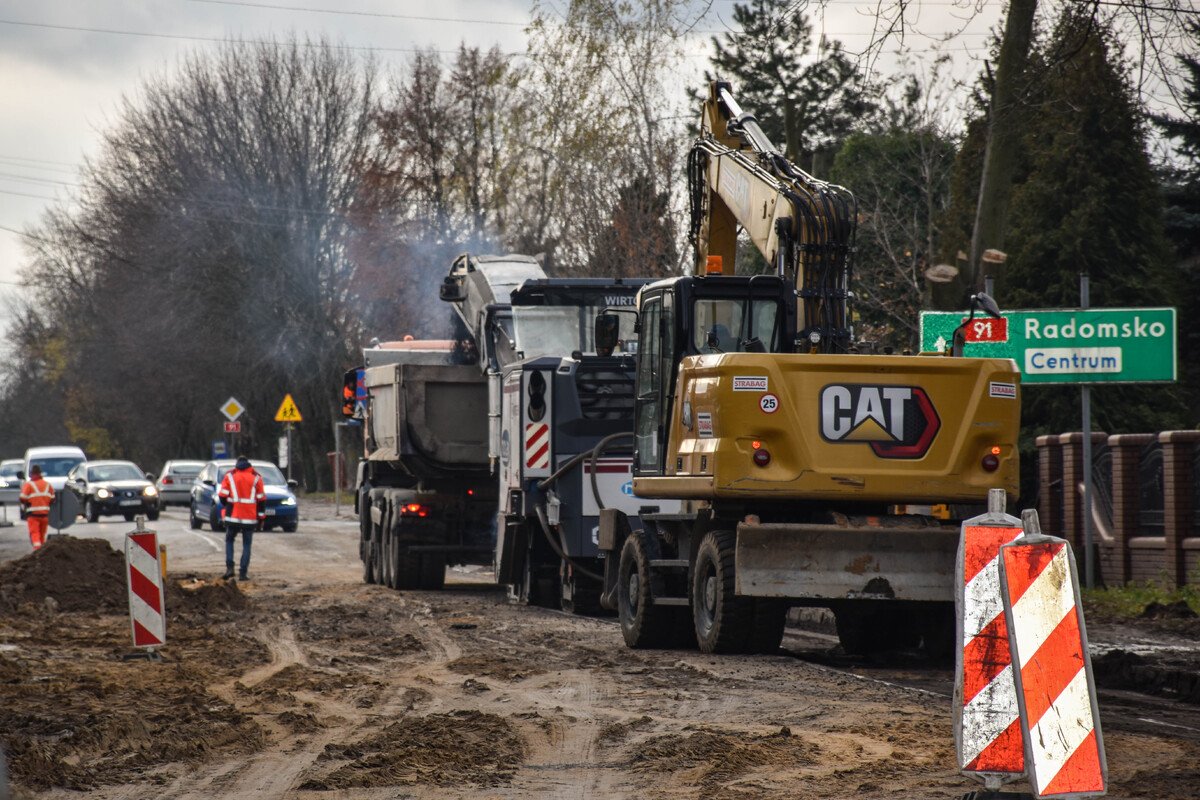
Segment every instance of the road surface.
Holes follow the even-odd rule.
[[[173,588],[168,598],[170,640],[163,663],[119,660],[128,649],[128,627],[109,586],[93,586],[98,612],[60,586],[61,602],[48,603],[26,586],[30,603],[0,612],[0,739],[7,743],[23,797],[54,798],[397,798],[959,798],[974,787],[953,769],[949,671],[901,654],[883,664],[839,657],[832,636],[791,630],[779,656],[709,657],[694,651],[629,651],[612,619],[591,619],[511,605],[486,572],[451,570],[445,592],[398,592],[362,584],[354,520],[332,520],[327,508],[309,508],[297,534],[256,534],[250,582],[235,587],[223,582],[223,536],[189,530],[184,512],[170,510],[155,525],[168,549]],[[1114,797],[1193,798],[1200,795],[1200,708],[1129,692],[1107,692],[1101,705]],[[70,533],[120,544],[129,524],[122,521],[75,525]],[[0,529],[0,560],[27,553],[23,530]],[[96,559],[95,575],[118,575],[107,556]]]

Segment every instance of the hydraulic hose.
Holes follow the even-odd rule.
[[[599,456],[612,442],[627,438],[632,439],[635,435],[631,432],[620,432],[608,436],[601,440],[592,450],[589,464],[591,473],[590,480],[592,489],[598,508],[602,510],[606,509],[599,492],[597,478],[597,461]]]
[[[563,560],[571,565],[575,570],[589,578],[603,584],[604,577],[580,565],[567,555],[564,548],[557,542],[551,532],[544,508],[540,505],[536,505],[535,510],[542,532],[552,550]]]

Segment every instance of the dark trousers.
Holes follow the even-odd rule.
[[[242,549],[240,563],[240,576],[244,578],[248,573],[248,567],[250,562],[254,524],[245,525],[227,520],[225,524],[226,532],[225,539],[226,569],[232,572],[234,565],[234,544],[239,531],[242,535]]]

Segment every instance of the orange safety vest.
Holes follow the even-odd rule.
[[[54,496],[54,488],[44,479],[36,481],[27,481],[23,484],[20,496],[20,500],[28,505],[28,515],[48,515]]]
[[[265,501],[265,491],[262,479],[251,467],[244,470],[234,469],[227,473],[222,482],[218,495],[223,500],[227,500],[232,504],[225,518],[237,522],[253,524],[266,514],[260,515],[258,509]]]

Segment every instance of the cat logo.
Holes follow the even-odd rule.
[[[920,387],[886,385],[834,384],[823,388],[820,396],[822,437],[828,442],[842,444],[867,444],[880,458],[920,458],[928,451],[940,427],[940,420],[927,393]]]

